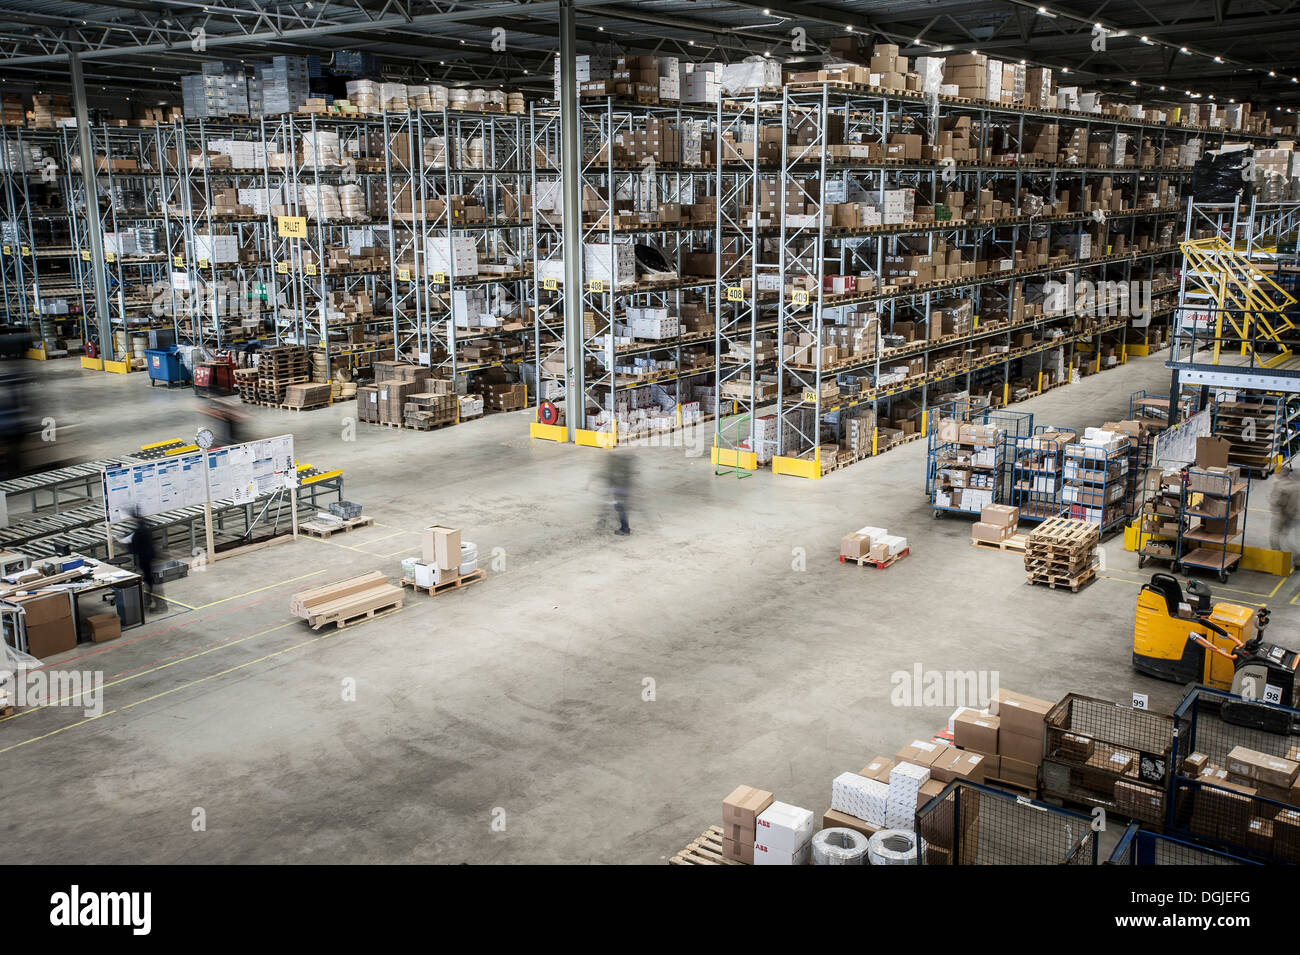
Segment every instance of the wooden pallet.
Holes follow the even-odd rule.
[[[1008,552],[1024,553],[1027,545],[1028,537],[1023,534],[1016,534],[1000,542],[971,539],[972,547]]]
[[[486,579],[486,572],[483,568],[479,568],[470,574],[459,576],[455,579],[431,586],[420,585],[410,578],[404,578],[400,581],[403,587],[408,587],[415,591],[422,591],[433,596],[456,589],[462,588]]]
[[[870,566],[880,569],[885,569],[896,563],[910,554],[910,545],[897,554],[890,557],[883,561],[877,561],[868,557],[854,558],[840,555],[839,559],[841,563],[854,563],[860,566]]]
[[[341,615],[313,622],[309,620],[312,630],[318,630],[333,623],[339,630],[358,624],[402,607],[404,598],[400,596],[383,605],[367,609],[350,615]]]
[[[723,832],[722,827],[714,825],[709,828],[670,859],[668,864],[697,866],[714,865],[742,865],[745,863],[726,858],[723,854],[722,840]]]
[[[368,516],[345,519],[338,524],[314,519],[299,523],[299,530],[317,538],[327,538],[337,534],[347,532],[373,524],[373,518]]]
[[[1052,589],[1067,588],[1076,593],[1083,586],[1095,578],[1096,569],[1091,567],[1077,576],[1031,573],[1027,575],[1027,584],[1036,584],[1047,585]]]
[[[15,707],[12,705],[7,705],[0,708],[0,718],[5,718],[11,716],[15,713]]]

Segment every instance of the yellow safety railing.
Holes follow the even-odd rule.
[[[1213,363],[1219,362],[1225,320],[1242,343],[1242,355],[1252,355],[1260,366],[1268,368],[1280,364],[1292,355],[1291,349],[1282,343],[1280,335],[1296,327],[1283,311],[1298,301],[1231,245],[1219,237],[1184,241],[1180,244],[1186,261],[1188,288],[1214,302],[1214,330]],[[1277,346],[1277,354],[1259,355],[1255,346],[1263,341]]]

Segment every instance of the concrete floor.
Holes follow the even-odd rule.
[[[294,432],[299,460],[345,469],[347,498],[361,502],[377,526],[326,541],[307,539],[227,560],[169,586],[170,612],[110,645],[82,645],[58,664],[105,672],[105,712],[96,719],[65,707],[26,711],[0,723],[0,767],[7,794],[1,863],[350,862],[654,863],[664,860],[719,817],[719,802],[737,783],[755,784],[819,813],[828,806],[831,778],[942,727],[950,707],[892,706],[892,673],[922,668],[996,671],[1003,687],[1055,699],[1070,691],[1126,702],[1133,691],[1149,693],[1153,708],[1173,708],[1181,690],[1134,674],[1129,665],[1134,598],[1145,577],[1118,537],[1106,542],[1106,571],[1080,594],[1026,586],[1019,556],[971,549],[966,518],[933,519],[924,494],[925,445],[918,441],[815,482],[761,473],[745,480],[715,476],[700,446],[637,449],[638,487],[632,537],[616,537],[599,478],[603,452],[528,440],[526,411],[422,435],[361,425],[347,441],[347,404],[304,414],[255,411],[259,434]],[[418,528],[435,521],[460,526],[492,569],[485,583],[446,596],[409,598],[401,611],[349,630],[313,632],[287,612],[292,592],[377,567],[396,578],[401,558],[419,551]],[[65,452],[85,459],[192,432],[198,423],[192,397],[148,388],[146,380],[83,372],[66,361],[37,365]],[[1160,356],[1088,378],[1016,407],[1042,422],[1079,427],[1125,416],[1130,391],[1168,387]],[[840,535],[865,524],[883,525],[910,538],[913,555],[885,572],[842,565],[835,559]],[[1297,583],[1242,571],[1216,594],[1276,608],[1273,637],[1291,643]],[[1249,539],[1264,541],[1269,484],[1255,484]],[[344,680],[356,681],[356,701],[343,701]]]

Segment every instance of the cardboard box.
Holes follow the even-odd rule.
[[[1002,730],[1032,737],[1041,737],[1045,717],[1050,711],[1054,704],[1050,702],[999,688],[990,704],[990,711],[1000,717]]]
[[[793,851],[771,849],[760,844],[756,844],[754,848],[754,865],[808,865],[811,860],[811,837],[801,847]]]
[[[1242,746],[1237,746],[1227,754],[1226,765],[1228,771],[1257,783],[1289,789],[1296,781],[1297,775],[1300,771],[1300,763],[1291,760],[1252,750]]]
[[[752,837],[747,841],[737,841],[724,836],[723,841],[723,856],[728,859],[750,865],[754,864],[754,856],[755,846]]]
[[[998,754],[1004,757],[1010,757],[1020,762],[1037,766],[1042,763],[1043,739],[1041,732],[1038,736],[1030,736],[1010,731],[1004,723],[1000,729],[998,737]]]
[[[975,712],[965,712],[954,718],[954,739],[956,746],[986,754],[998,754],[998,739],[1001,721],[999,717]]]
[[[1038,766],[1034,764],[1020,761],[1002,754],[1000,758],[1001,769],[999,778],[1005,781],[1015,783],[1036,790],[1038,783]]]
[[[1061,755],[1084,763],[1095,752],[1095,740],[1083,734],[1073,733],[1063,733],[1060,738],[1060,745],[1059,750]]]
[[[756,818],[755,844],[759,851],[775,851],[795,853],[812,838],[814,831],[814,817],[811,811],[779,801],[772,801]]]
[[[461,552],[461,534],[460,530],[441,525],[433,525],[425,528],[422,543],[422,555],[424,561],[444,570],[459,569]]]
[[[828,809],[823,815],[822,828],[847,828],[869,837],[880,831],[861,819],[838,810]],[[1298,826],[1298,833],[1300,833],[1300,826]]]
[[[931,778],[943,784],[957,780],[980,783],[985,780],[985,757],[978,752],[966,751],[951,747],[930,765]]]
[[[871,549],[871,538],[867,535],[854,533],[842,537],[840,554],[844,557],[854,559],[866,557]]]
[[[896,764],[904,762],[912,763],[918,766],[927,767],[948,748],[943,744],[925,740],[914,740],[896,754]]]
[[[19,603],[23,610],[25,624],[29,628],[72,617],[70,597],[68,593],[60,591],[52,593],[15,598],[15,602]]]
[[[108,611],[108,612],[87,616],[86,621],[90,628],[92,641],[97,643],[110,641],[121,637],[121,621],[117,611]]]
[[[877,756],[865,767],[860,771],[858,775],[888,783],[889,774],[897,760],[883,756]]]
[[[77,644],[77,633],[70,613],[67,617],[33,626],[28,625],[26,629],[29,653],[40,660],[75,648]]]
[[[1018,507],[1002,504],[991,504],[982,508],[980,521],[984,523],[1007,526],[1013,528],[1017,526],[1020,514]]]
[[[971,540],[999,543],[1009,537],[1012,529],[1005,525],[999,524],[986,523],[981,521],[972,524]]]
[[[742,785],[737,787],[723,802],[723,826],[733,825],[752,830],[756,829],[757,816],[771,805],[774,800],[773,793]]]

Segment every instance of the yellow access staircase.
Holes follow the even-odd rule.
[[[1287,360],[1292,354],[1290,347],[1282,344],[1281,335],[1296,327],[1284,310],[1298,301],[1222,237],[1181,241],[1186,279],[1183,304],[1191,308],[1200,307],[1212,310],[1214,317],[1213,363],[1218,365],[1223,338],[1225,318],[1233,334],[1242,341],[1241,354],[1254,357],[1256,365],[1266,368],[1273,367]],[[1268,342],[1278,348],[1277,354],[1259,355],[1255,346]]]

